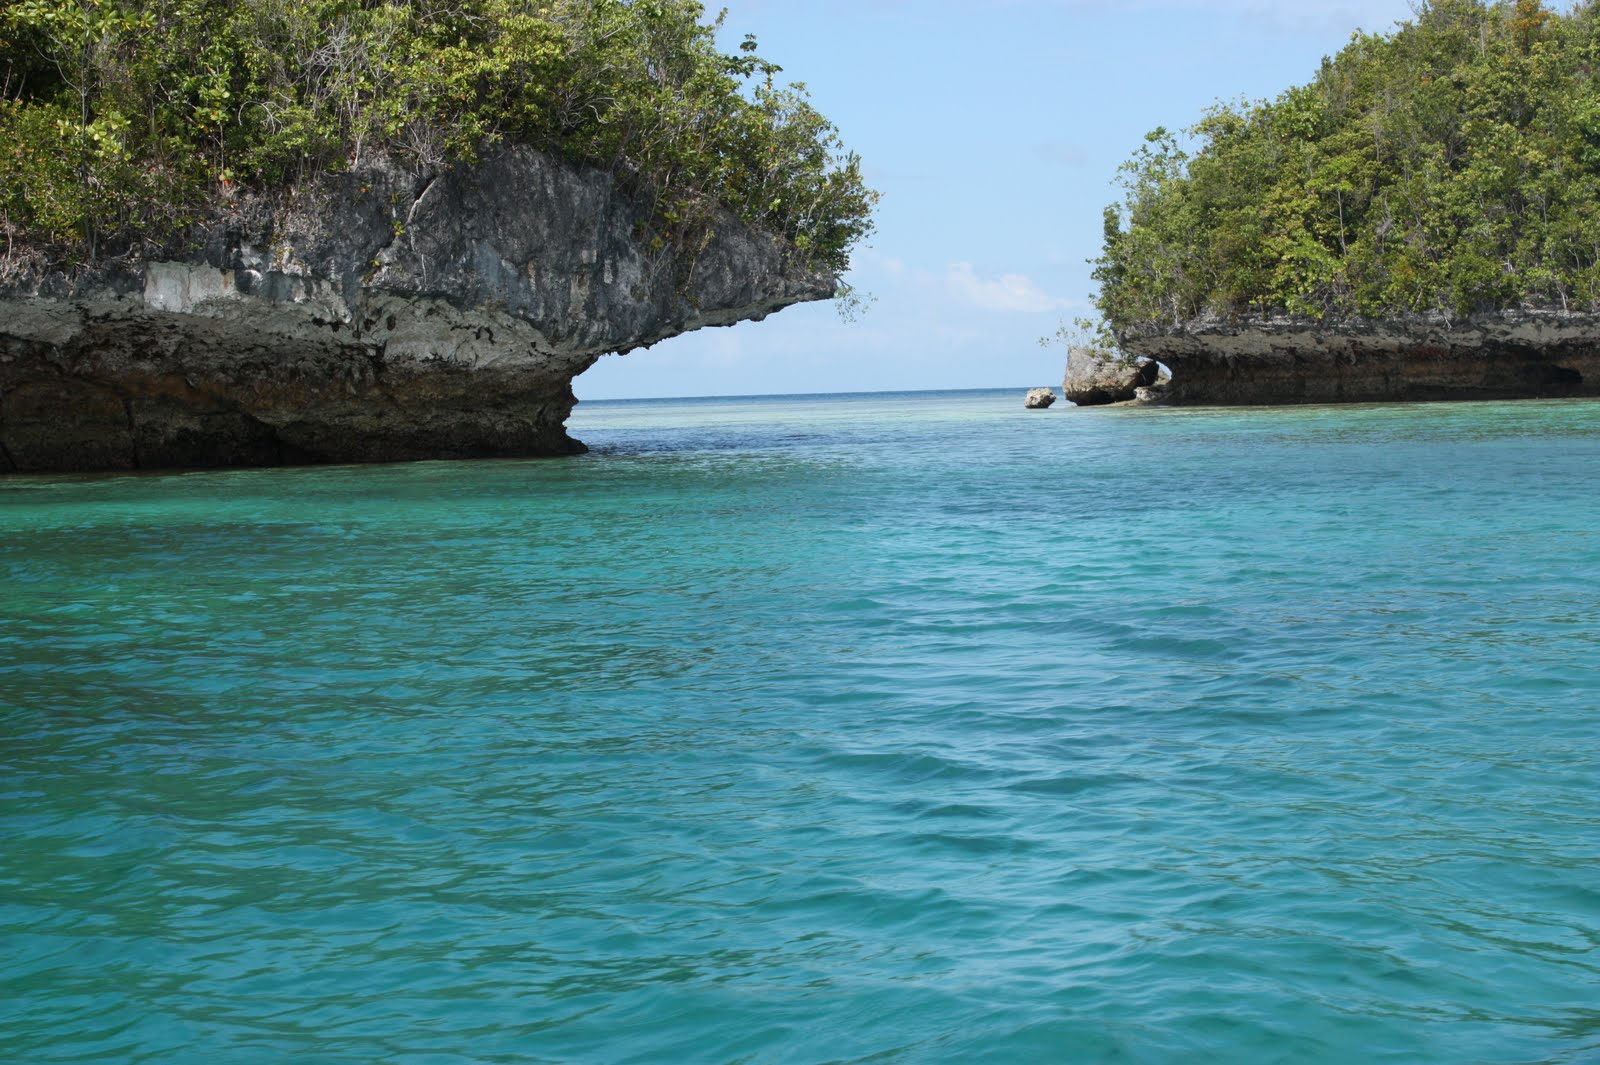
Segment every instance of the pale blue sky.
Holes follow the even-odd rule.
[[[809,87],[814,102],[862,156],[870,183],[882,193],[877,233],[857,255],[850,280],[877,300],[855,324],[841,323],[832,303],[792,307],[762,322],[698,331],[622,357],[608,356],[575,383],[580,399],[1059,385],[1064,352],[1035,343],[1061,320],[1087,313],[1093,288],[1086,260],[1098,254],[1102,208],[1116,198],[1114,172],[1152,128],[1189,126],[1215,100],[1271,96],[1313,77],[1321,58],[1340,49],[1358,27],[1382,30],[1411,15],[1408,0],[1132,0],[1122,3],[1027,0],[728,0],[727,49],[753,31],[765,55]]]

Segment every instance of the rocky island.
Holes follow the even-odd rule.
[[[1180,330],[1123,336],[1120,358],[1080,347],[1069,351],[1064,387],[1069,399],[1081,406],[1141,401],[1168,404],[1261,405],[1315,403],[1550,398],[1600,395],[1600,316],[1528,311],[1494,313],[1456,321],[1418,316],[1380,321],[1328,323],[1302,319],[1192,322]]]
[[[583,447],[563,427],[575,401],[570,382],[604,353],[623,352],[699,327],[756,319],[796,302],[831,298],[833,273],[806,263],[784,243],[722,211],[714,234],[682,274],[673,249],[651,253],[637,236],[649,218],[605,173],[513,147],[474,164],[420,176],[395,166],[372,166],[322,181],[281,206],[248,204],[185,259],[20,273],[0,289],[0,469],[83,470],[574,453]]]
[[[1591,396],[1600,392],[1600,89],[1590,57],[1600,45],[1600,24],[1586,7],[1557,15],[1536,0],[1431,0],[1389,34],[1359,34],[1308,83],[1258,105],[1218,105],[1182,139],[1158,128],[1122,170],[1123,200],[1106,210],[1104,248],[1095,268],[1105,329],[1068,359],[1067,396],[1082,405],[1148,398],[1164,403],[1257,404]],[[1171,381],[1157,385],[1155,363],[1170,371]]]
[[[863,185],[858,161],[796,87],[780,86],[751,38],[728,56],[693,0],[553,0],[534,9],[492,0],[431,4],[313,0],[294,5],[178,5],[37,0],[0,11],[0,267],[0,473],[561,454],[584,450],[565,430],[574,378],[605,353],[623,353],[693,329],[761,318],[796,302],[833,298],[853,246],[869,231],[876,194]]]
[[[1125,338],[1125,350],[1167,366],[1172,378],[1160,391],[1163,403],[1262,404],[1544,398],[1600,395],[1600,316],[1503,312],[1458,321],[1412,318],[1330,324],[1290,320],[1194,323],[1181,332]]]

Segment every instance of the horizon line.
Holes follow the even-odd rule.
[[[1035,386],[978,386],[959,388],[925,389],[874,389],[825,392],[724,393],[695,395],[577,398],[577,405],[608,402],[666,402],[708,399],[745,399],[812,398],[940,393],[982,392],[1020,390],[1026,392],[1031,388],[1046,387],[1059,391],[1060,385]]]

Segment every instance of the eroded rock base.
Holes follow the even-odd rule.
[[[1069,349],[1066,372],[1063,383],[1063,391],[1066,398],[1078,406],[1097,406],[1133,402],[1139,399],[1139,391],[1152,389],[1164,380],[1160,367],[1152,358],[1132,357],[1125,360],[1106,359],[1084,348],[1074,347]]]
[[[1200,325],[1171,335],[1124,338],[1126,351],[1163,362],[1173,373],[1162,399],[1173,404],[1247,405],[1552,398],[1600,395],[1600,317],[1571,315],[1499,316],[1446,326],[1426,321],[1358,325],[1329,329],[1296,323],[1266,322],[1236,326]]]
[[[380,347],[290,342],[266,335],[244,343],[235,331],[214,340],[196,334],[196,319],[105,322],[103,337],[91,329],[66,349],[0,335],[0,471],[17,472],[213,467],[505,456],[570,455],[584,450],[562,425],[575,402],[567,375],[527,366],[474,368],[455,361],[389,360]]]

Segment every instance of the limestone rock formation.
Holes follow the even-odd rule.
[[[1510,311],[1464,319],[1422,316],[1398,320],[1321,323],[1287,318],[1244,322],[1196,321],[1178,328],[1121,337],[1125,352],[1165,363],[1173,377],[1162,393],[1165,402],[1187,404],[1276,404],[1600,396],[1600,315],[1528,311]]]
[[[1045,387],[1031,389],[1026,395],[1024,405],[1026,409],[1047,409],[1055,403],[1057,398],[1053,390]]]
[[[1153,360],[1141,358],[1125,362],[1102,357],[1089,349],[1074,346],[1069,348],[1063,391],[1067,399],[1080,406],[1093,406],[1133,401],[1139,388],[1154,386],[1160,379],[1160,368]]]
[[[419,176],[382,163],[320,183],[289,201],[241,201],[203,230],[193,250],[164,262],[106,263],[74,274],[13,267],[0,281],[0,470],[82,470],[572,453],[583,449],[563,427],[574,402],[570,381],[605,353],[631,350],[689,330],[762,317],[796,302],[831,298],[836,279],[803,265],[786,246],[724,214],[698,255],[646,244],[647,212],[601,171],[576,167],[527,149],[512,148],[472,165]]]

